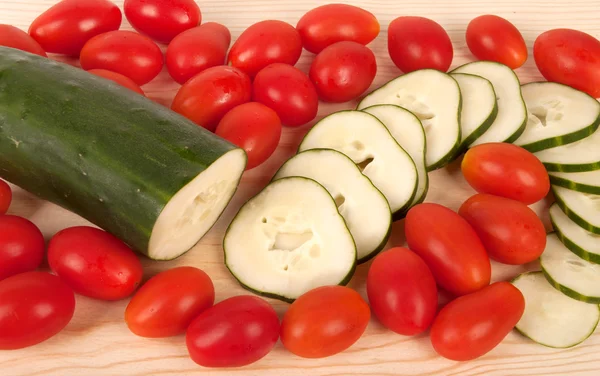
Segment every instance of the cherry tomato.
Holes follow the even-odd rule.
[[[48,251],[48,261],[52,270],[77,293],[96,299],[107,300],[119,300],[130,296],[141,282],[143,275],[142,264],[132,250],[123,242],[105,231],[91,227],[80,226],[65,229],[57,233],[50,241]]]
[[[210,131],[214,131],[220,121],[226,113],[236,106],[251,101],[251,80],[245,73],[233,67],[217,66],[205,70],[186,82],[179,90],[175,97],[171,107],[173,111],[177,112]]]
[[[474,230],[467,221],[453,211],[441,205],[432,203],[423,203],[415,206],[409,210],[405,223],[405,234],[409,248],[418,254],[426,262],[440,287],[455,295],[464,295],[478,290],[489,284],[491,276],[491,266],[489,258],[481,241]]]
[[[176,36],[182,32],[198,25],[201,21],[201,12],[199,7],[194,0],[124,0],[124,10],[126,17],[135,30],[161,43],[168,43]]]
[[[208,309],[199,315],[188,328],[186,338],[187,347],[192,360],[203,367],[240,367],[256,362],[268,354],[274,347],[279,337],[280,325],[276,312],[268,303],[258,297],[250,296],[237,296],[225,300]]]
[[[62,0],[47,10],[35,19],[29,29],[29,34],[48,52],[74,56],[78,56],[85,43],[93,37],[111,31],[118,30],[121,24],[122,18],[121,12],[117,5],[108,0]]]
[[[368,305],[355,290],[342,286],[324,286],[310,291],[301,296],[289,307],[282,321],[281,334],[282,343],[288,350],[296,355],[307,358],[321,358],[331,356],[347,349],[357,341],[364,332],[370,319],[370,310]]]
[[[450,39],[447,33],[439,24],[432,20],[423,17],[409,16],[405,16],[397,18],[391,22],[388,28],[388,50],[391,58],[396,66],[402,71],[406,73],[421,69],[435,69],[446,72],[452,63],[453,57],[453,47]]]
[[[375,39],[378,35],[380,31],[380,26],[376,17],[371,13],[361,8],[355,6],[343,4],[328,4],[313,9],[305,14],[299,21],[296,27],[301,36],[304,48],[313,53],[318,53],[330,45],[342,41],[353,41],[361,44],[366,45]]]
[[[214,22],[210,22],[185,31],[174,38],[168,46],[166,54],[166,64],[170,75],[177,82],[182,84],[197,74],[208,68],[224,64],[231,39],[230,31],[223,25]]]
[[[228,57],[229,65],[238,68],[253,77],[263,68],[273,63],[283,63],[291,65],[295,65],[299,59],[302,52],[302,40],[297,30],[292,26],[285,22],[274,20],[265,20],[257,23],[249,27],[243,32],[232,46]]]
[[[534,42],[534,58],[539,71],[547,80],[564,84],[585,92],[595,98],[600,97],[600,61],[600,41],[592,36],[580,31],[569,29],[554,29],[541,34]]]
[[[70,321],[74,313],[75,305],[75,297],[73,292],[59,277],[43,272],[28,272],[13,276],[4,280],[0,281],[0,350],[9,350],[18,349],[34,345],[49,339],[61,331]]]
[[[525,308],[525,301],[521,292],[509,282],[497,282],[471,294],[460,297],[446,305],[437,316],[432,326],[430,333],[431,341],[436,352],[442,356],[452,360],[463,361],[475,359],[487,353],[497,346],[510,332],[520,320]]]
[[[517,69],[525,63],[528,57],[528,51],[523,36],[515,26],[507,20],[501,17],[494,15],[483,15],[473,19],[469,24],[466,31],[466,39],[468,47],[472,54],[480,60],[495,61],[506,65],[513,69]]]
[[[0,46],[4,46],[22,50],[31,53],[46,57],[48,56],[38,42],[34,40],[31,36],[22,30],[10,25],[0,24]]]
[[[44,258],[45,244],[44,238],[41,232],[35,224],[24,218],[11,215],[0,215],[0,281],[13,275],[34,270],[39,267]]]
[[[253,83],[253,99],[275,110],[284,125],[291,126],[298,126],[303,125],[311,121],[316,117],[318,110],[318,95],[316,89],[308,76],[298,69],[290,65],[278,63],[274,63],[261,70],[256,76]]]
[[[367,90],[375,78],[377,71],[377,64],[373,52],[368,48],[356,42],[338,42],[326,48],[316,56],[310,68],[309,75],[317,90],[319,97],[325,102],[346,102],[357,98]]]
[[[100,69],[104,69],[119,73],[131,79],[138,85],[143,85],[149,82],[159,74],[163,65],[163,56],[159,47],[149,38],[131,31],[125,31],[119,30],[106,33],[97,36],[91,39],[86,43],[81,52],[80,62],[83,70]]]
[[[506,143],[489,143],[475,146],[467,151],[461,164],[462,173],[467,181],[476,191],[517,200],[529,205],[543,199],[548,193],[550,189],[550,183],[548,174],[544,166],[533,154],[518,146]]]
[[[88,71],[88,72],[97,76],[107,79],[142,95],[145,95],[142,89],[131,79],[121,74],[114,72],[102,69],[92,69]]]
[[[12,199],[12,191],[10,187],[5,181],[1,180],[0,181],[0,214],[5,214],[8,210],[10,206]]]
[[[250,102],[238,106],[227,113],[222,119],[216,129],[215,133],[219,136],[244,149],[248,157],[246,169],[249,170],[265,162],[273,153],[277,147],[281,136],[282,128],[281,122],[276,112],[261,103],[254,102]]]

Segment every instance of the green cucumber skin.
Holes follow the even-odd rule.
[[[542,162],[544,166],[548,172],[563,172],[567,173],[572,172],[585,172],[599,170],[600,168],[600,161],[590,163],[582,164],[563,164]]]
[[[592,233],[596,234],[600,234],[600,228],[594,226],[586,221],[574,212],[568,208],[566,204],[562,200],[553,190],[553,192],[557,204],[566,215],[577,224],[582,228]]]
[[[591,297],[585,296],[565,286],[560,284],[553,279],[545,269],[542,264],[541,268],[545,278],[553,287],[569,297],[582,302],[593,304],[600,304],[600,297]]]
[[[566,179],[549,174],[550,184],[560,186],[572,190],[584,193],[595,194],[600,195],[600,186],[593,186],[579,183]]]
[[[45,200],[50,201],[81,216],[118,237],[140,252],[146,254],[153,227],[160,213],[172,196],[226,152],[233,150],[234,146],[168,109],[140,95],[132,94],[130,90],[71,66],[10,48],[0,47],[0,176]]]
[[[472,143],[474,142],[489,129],[495,120],[498,114],[498,106],[496,102],[492,111],[488,117],[476,131],[475,131],[464,140],[463,141],[461,147],[463,153],[466,152]]]
[[[559,228],[551,218],[551,222],[554,229],[554,231],[559,239],[567,249],[568,249],[582,259],[596,264],[600,264],[600,254],[591,253],[580,247],[562,233]]]
[[[457,135],[457,139],[454,146],[446,156],[437,162],[430,166],[427,166],[427,171],[431,172],[444,167],[450,163],[455,160],[462,154],[461,141],[462,136],[460,123],[461,125],[462,100],[462,95],[459,89],[459,101],[457,115],[457,121],[459,126]],[[453,76],[447,75],[454,80],[458,88],[458,82],[451,77]]]

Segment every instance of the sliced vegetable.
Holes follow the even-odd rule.
[[[600,145],[600,127],[593,134],[579,141],[545,150],[535,153],[536,157],[542,162],[548,171],[553,172],[583,172],[596,170],[600,169],[600,148],[597,146]]]
[[[600,235],[592,233],[582,228],[574,222],[561,210],[559,206],[555,203],[550,208],[549,213],[556,235],[568,249],[583,259],[600,265]]]
[[[550,172],[549,175],[550,182],[555,185],[581,192],[600,195],[600,170],[593,170],[595,171],[579,172]]]
[[[45,57],[47,57],[46,53],[37,41],[36,41],[28,34],[24,31],[12,25],[0,24],[0,46],[4,46],[18,49]]]
[[[37,226],[30,221],[21,217],[10,215],[0,215],[0,281],[11,276],[35,270],[39,267],[44,259],[45,251],[45,241],[43,235]]]
[[[565,213],[569,217],[581,227],[586,230],[596,234],[600,234],[600,195],[596,195],[574,191],[563,187],[553,186],[553,191],[557,204]]]
[[[518,29],[509,21],[501,17],[494,15],[482,15],[471,20],[467,27],[466,34],[466,40],[470,51],[480,60],[485,60],[498,62],[507,65],[512,69],[516,69],[522,66],[526,61],[528,57],[527,47],[524,38]]]

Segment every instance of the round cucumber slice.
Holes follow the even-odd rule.
[[[581,192],[600,195],[600,170],[594,170],[596,171],[566,173],[560,172],[550,172],[549,176],[551,184],[567,188],[573,190]]]
[[[596,195],[574,191],[563,187],[553,186],[552,188],[558,205],[568,217],[584,229],[595,234],[600,234],[600,195]]]
[[[598,264],[600,264],[600,235],[587,231],[574,222],[561,210],[559,206],[555,203],[550,208],[549,212],[552,223],[557,236],[566,247],[582,259]]]
[[[600,127],[591,135],[581,140],[568,144],[540,151],[535,153],[536,157],[541,161],[549,172],[584,172],[598,170],[600,169]]]

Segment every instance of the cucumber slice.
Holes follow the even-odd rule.
[[[596,305],[581,302],[568,297],[552,287],[541,272],[529,272],[520,275],[511,282],[522,292],[526,302],[524,313],[515,328],[527,337],[544,346],[556,348],[566,348],[575,346],[589,337],[594,331],[600,319],[600,308]]]
[[[600,169],[600,127],[591,135],[581,140],[565,145],[543,150],[535,153],[536,157],[543,163],[548,171],[555,172],[583,172],[596,170]]]
[[[326,189],[314,180],[302,177],[289,177],[272,182],[262,191],[243,205],[227,229],[223,242],[226,266],[243,287],[262,295],[286,301],[292,301],[304,293],[317,287],[326,285],[345,284],[349,281],[355,269],[356,261],[356,246],[344,220],[338,211],[336,203]]]
[[[574,222],[561,210],[559,206],[555,203],[550,208],[549,212],[552,223],[557,236],[566,247],[582,259],[598,264],[600,264],[600,235],[591,233],[582,228]]]
[[[566,173],[560,172],[549,172],[550,182],[554,185],[558,185],[573,190],[581,192],[600,195],[600,170],[594,170],[596,171]]]
[[[398,105],[414,113],[422,123],[427,139],[426,162],[429,171],[442,167],[454,159],[458,152],[461,138],[460,129],[461,95],[457,82],[449,75],[433,69],[423,69],[406,74],[394,79],[365,97],[359,104],[357,109],[361,110],[379,104],[389,104]]]
[[[522,94],[528,110],[528,121],[525,131],[514,143],[526,149],[531,152],[535,152],[550,148],[575,142],[591,135],[598,127],[600,123],[600,103],[587,94],[562,84],[550,82],[534,82],[521,86]]]
[[[557,203],[564,213],[581,227],[586,230],[596,234],[600,234],[600,195],[596,195],[574,191],[563,187],[553,186],[553,190]]]
[[[411,158],[398,144],[387,129],[376,117],[361,111],[342,111],[327,116],[315,125],[303,139],[299,148],[300,152],[312,149],[328,148],[336,150],[348,156],[361,167],[362,171],[385,196],[388,201],[393,214],[397,218],[405,214],[410,206],[418,185],[418,177],[415,165]]]
[[[498,114],[489,129],[473,142],[469,146],[475,146],[481,144],[495,142],[505,142],[510,143],[519,138],[525,129],[527,121],[527,113],[525,104],[522,97],[519,79],[512,69],[505,65],[499,63],[487,61],[478,61],[465,64],[455,69],[452,73],[464,73],[476,75],[485,78],[491,82],[494,88],[498,104]]]
[[[419,119],[411,112],[401,107],[393,105],[375,105],[362,110],[377,117],[388,129],[398,143],[409,155],[415,164],[418,176],[418,184],[415,196],[410,204],[412,206],[423,202],[427,194],[429,182],[425,160],[426,152],[426,139],[424,129]]]
[[[365,262],[377,254],[385,245],[390,235],[392,220],[390,208],[385,197],[346,155],[330,149],[312,149],[295,155],[284,164],[275,175],[273,180],[291,176],[299,176],[313,179],[325,187],[334,199],[342,216],[345,220],[356,244],[358,263]]]

